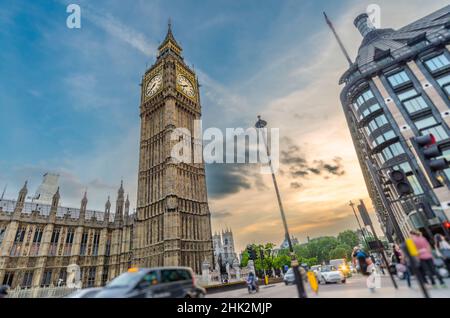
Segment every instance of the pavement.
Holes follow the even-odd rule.
[[[366,285],[366,277],[359,275],[355,275],[351,278],[347,279],[347,283],[343,284],[334,284],[320,285],[318,294],[314,293],[309,286],[306,286],[308,298],[424,298],[421,290],[413,278],[412,288],[408,288],[406,281],[396,280],[399,288],[395,289],[389,276],[381,276],[381,288],[377,288],[375,292],[371,292]],[[297,287],[292,285],[288,286],[282,283],[265,286],[260,286],[260,292],[255,294],[249,294],[246,288],[208,295],[207,298],[298,298]],[[450,279],[445,279],[446,283],[448,287],[427,287],[431,298],[450,298]]]

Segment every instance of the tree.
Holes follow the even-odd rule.
[[[349,230],[339,233],[337,238],[339,242],[339,243],[347,245],[351,247],[352,248],[359,245],[360,243],[359,237],[358,236],[356,232]]]
[[[302,245],[298,245],[294,246],[294,252],[300,260],[300,258],[307,258],[311,257],[310,254],[310,252],[308,246],[310,244],[304,244]],[[288,254],[289,252],[289,250],[285,250],[287,251]]]
[[[291,258],[287,255],[279,255],[275,257],[273,263],[273,268],[278,269],[283,269],[285,265],[286,266],[290,266],[291,260]]]
[[[351,248],[347,245],[339,245],[334,249],[330,251],[329,255],[329,259],[349,259],[351,256],[351,252],[352,252]]]
[[[314,239],[309,242],[307,246],[309,253],[308,258],[316,257],[318,262],[321,263],[329,261],[329,255],[330,251],[336,248],[339,244],[338,240],[334,237],[319,237],[321,238]]]
[[[310,267],[316,265],[318,265],[318,261],[316,257],[312,257],[314,258],[300,258],[299,261],[300,264],[306,264]]]
[[[242,253],[241,262],[240,266],[242,267],[246,267],[248,264],[249,259],[249,255],[247,251],[245,251]]]

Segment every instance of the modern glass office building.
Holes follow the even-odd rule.
[[[377,29],[372,26],[367,14],[361,14],[355,19],[354,23],[363,38],[357,57],[340,79],[340,84],[344,85],[341,95],[341,101],[368,189],[384,232],[390,238],[395,237],[392,219],[394,217],[405,237],[410,229],[420,229],[426,234],[445,231],[443,224],[450,216],[450,169],[436,170],[429,169],[414,142],[416,137],[433,134],[444,158],[450,158],[450,5],[400,29]],[[400,197],[395,185],[389,181],[391,171],[400,169],[404,171],[414,193],[405,197]],[[424,209],[420,203],[427,203],[431,209]]]

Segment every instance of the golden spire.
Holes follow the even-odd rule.
[[[174,52],[179,55],[181,55],[182,49],[175,39],[175,38],[172,32],[172,23],[170,18],[169,17],[168,24],[168,30],[166,36],[164,40],[161,44],[158,49],[160,54],[167,50],[170,50]]]

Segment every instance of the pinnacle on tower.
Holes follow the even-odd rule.
[[[107,203],[106,201],[105,208],[107,210],[109,210],[111,206],[110,200],[110,196],[108,196]]]
[[[367,13],[363,13],[359,15],[358,15],[354,21],[354,25],[356,26],[363,37],[364,37],[372,31],[376,29],[370,22],[369,24],[369,17]]]
[[[60,188],[58,186],[56,193],[53,195],[52,206],[54,208],[58,207],[60,198],[60,194],[59,192]]]
[[[58,198],[59,200],[60,196],[60,191],[59,193],[60,188],[58,186],[57,190],[54,195],[54,198]]]
[[[130,202],[129,200],[129,196],[128,193],[126,198],[125,205],[125,214],[128,215],[129,213]]]
[[[84,194],[82,201],[81,200],[82,206],[86,206],[88,201],[87,196],[87,191],[85,191]]]
[[[181,55],[182,49],[180,45],[177,42],[173,34],[172,29],[172,24],[171,19],[169,19],[168,24],[168,30],[165,38],[161,44],[158,49],[160,55],[169,50],[179,55]]]
[[[18,201],[23,202],[24,202],[28,191],[27,186],[28,181],[25,181],[24,185],[21,190],[20,189]]]
[[[121,184],[119,189],[118,192],[119,196],[122,196],[123,198],[124,193],[123,184],[123,180],[121,180]]]

